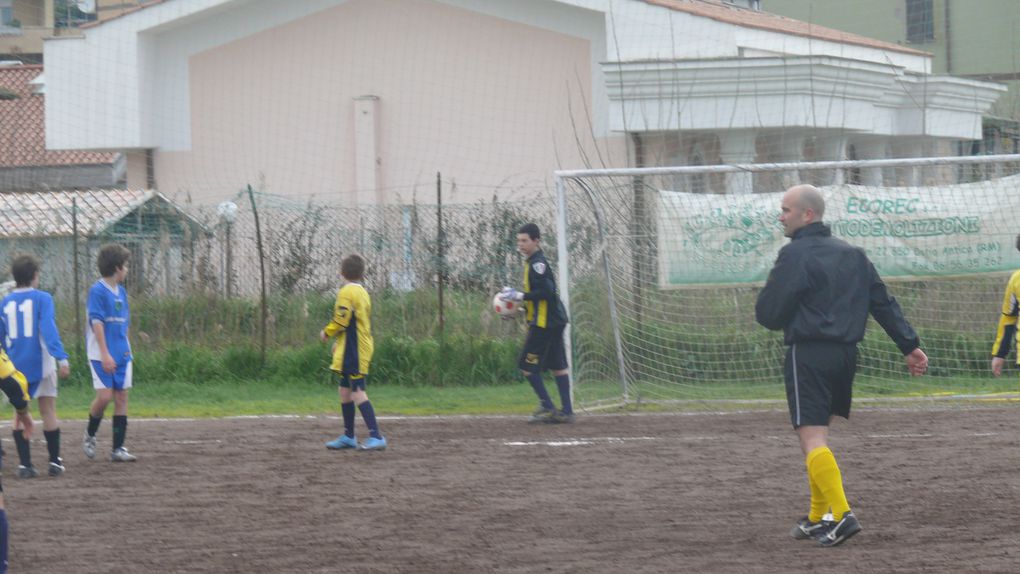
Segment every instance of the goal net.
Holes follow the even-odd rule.
[[[783,189],[796,182],[816,183],[826,198],[825,220],[836,236],[865,249],[920,336],[931,363],[928,377],[909,378],[901,354],[873,319],[860,346],[855,397],[958,397],[1015,391],[1014,377],[991,378],[989,364],[1008,273],[1020,267],[1015,214],[1020,203],[1020,156],[985,157],[575,171],[559,172],[560,272],[572,319],[571,338],[576,400],[587,407],[624,403],[778,399],[785,396],[782,382],[783,334],[769,331],[754,322],[755,299],[786,239],[777,218]],[[754,193],[724,194],[729,178],[744,178]]]

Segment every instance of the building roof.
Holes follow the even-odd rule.
[[[759,29],[828,41],[857,45],[877,49],[894,51],[916,55],[928,55],[928,53],[894,43],[878,40],[809,23],[766,12],[752,10],[724,3],[719,0],[643,0],[648,4],[740,26]]]
[[[110,152],[64,151],[47,151],[45,143],[44,96],[35,92],[32,81],[43,73],[43,67],[39,65],[0,66],[0,126],[4,126],[0,133],[0,168],[11,167],[88,165],[113,164],[118,154]]]
[[[137,6],[126,9],[122,12],[114,16],[107,18],[86,23],[79,26],[78,29],[86,29],[100,26],[105,23],[145,9],[152,6],[166,2],[167,0],[149,0],[149,1],[142,3]]]
[[[171,211],[197,229],[205,229],[202,225],[177,207],[172,201],[152,190],[86,190],[82,191],[56,191],[13,193],[0,193],[0,238],[25,237],[68,237],[74,235],[74,221],[73,210],[77,208],[78,234],[84,238],[100,235],[138,208],[154,199],[168,206]]]
[[[928,55],[924,52],[895,43],[882,41],[821,26],[769,13],[740,7],[717,0],[642,0],[649,4],[708,18],[731,24],[835,42],[918,55]],[[79,29],[86,29],[100,26],[105,23],[165,2],[169,0],[149,0],[108,19],[96,21],[81,25]]]

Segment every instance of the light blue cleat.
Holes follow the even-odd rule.
[[[341,435],[337,439],[327,442],[326,447],[332,450],[355,449],[358,447],[356,439],[345,435]]]
[[[360,450],[385,450],[387,446],[387,442],[385,438],[377,438],[371,437],[365,441],[359,446]]]

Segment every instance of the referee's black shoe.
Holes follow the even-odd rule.
[[[852,511],[847,511],[837,523],[826,533],[819,538],[819,545],[823,547],[830,547],[839,545],[853,536],[860,532],[862,528]]]
[[[791,530],[790,534],[793,539],[802,540],[812,539],[817,540],[834,526],[835,522],[823,519],[816,522],[810,521],[809,517],[805,516],[798,521]],[[827,514],[826,517],[831,516]]]

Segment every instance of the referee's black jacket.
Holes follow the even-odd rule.
[[[795,232],[790,243],[782,248],[764,287],[759,293],[755,307],[756,321],[770,330],[783,329],[785,344],[812,341],[826,341],[854,344],[863,339],[869,311],[905,356],[919,347],[919,337],[904,317],[899,304],[888,293],[886,287],[863,250],[831,236],[831,229],[819,221],[805,226]]]

